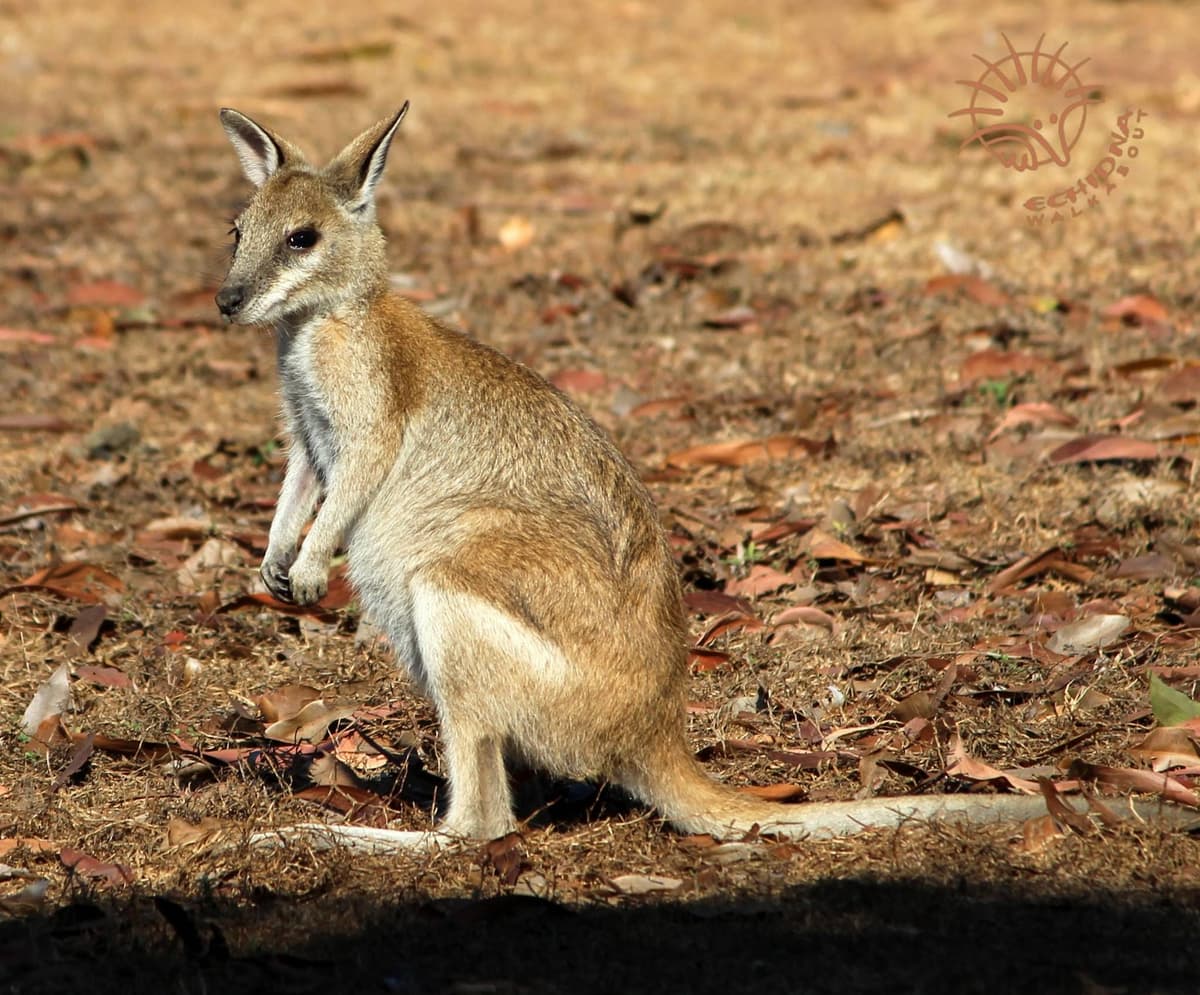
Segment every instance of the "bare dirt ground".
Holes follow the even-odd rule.
[[[1194,8],[1185,4],[690,3],[438,4],[424,11],[367,3],[0,3],[0,900],[0,986],[9,991],[351,990],[401,992],[718,991],[1195,992],[1200,842],[1181,830],[1051,814],[1022,826],[877,828],[851,840],[782,844],[684,839],[620,798],[579,785],[530,786],[531,819],[521,839],[423,860],[247,848],[249,832],[316,819],[426,827],[441,786],[437,726],[343,588],[318,613],[285,614],[261,595],[256,573],[281,472],[270,332],[222,327],[210,298],[223,273],[227,224],[248,192],[215,111],[235,105],[323,157],[406,98],[413,101],[379,198],[398,290],[554,380],[614,435],[651,485],[680,559],[694,631],[693,738],[714,777],[803,801],[934,792],[1037,792],[1044,777],[1080,812],[1082,789],[1115,811],[1134,787],[1192,805],[1200,764],[1186,702],[1150,692],[1151,675],[1190,698],[1200,677],[1200,543],[1195,486],[1200,364],[1196,314],[1200,92]],[[1070,166],[1016,173],[964,139],[964,85],[1006,52],[1000,31],[1027,48],[1043,33],[1100,93]],[[1023,204],[1083,179],[1131,108],[1143,111],[1137,158],[1097,203],[1033,225]],[[70,696],[21,731],[34,692],[65,662]]]

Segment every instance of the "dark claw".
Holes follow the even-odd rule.
[[[260,574],[270,594],[278,600],[290,604],[294,604],[288,571],[287,567],[279,563],[264,563],[260,569]]]

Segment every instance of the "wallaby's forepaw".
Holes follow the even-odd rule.
[[[293,603],[292,591],[289,576],[289,572],[294,559],[294,554],[287,557],[272,556],[269,552],[260,568],[260,575],[270,594],[278,600],[288,603]]]
[[[328,565],[316,565],[302,554],[291,567],[288,573],[288,583],[291,602],[297,605],[304,606],[315,604],[328,592]]]

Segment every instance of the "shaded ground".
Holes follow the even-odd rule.
[[[319,5],[60,5],[40,15],[0,0],[0,588],[0,651],[0,863],[26,871],[0,889],[0,983],[19,992],[160,985],[182,991],[356,984],[368,991],[1195,991],[1198,842],[1183,833],[1038,824],[981,830],[911,827],[833,843],[711,845],[671,834],[647,814],[577,786],[551,786],[530,806],[553,805],[516,843],[421,862],[245,849],[246,832],[320,817],[427,826],[441,771],[436,725],[343,592],[324,613],[288,617],[252,595],[280,472],[270,334],[220,326],[212,303],[228,221],[248,192],[214,111],[236,105],[323,157],[407,97],[413,104],[380,194],[397,289],[552,378],[613,434],[650,482],[679,555],[694,623],[693,737],[714,776],[799,799],[1028,788],[1038,778],[1093,781],[1114,808],[1136,772],[1169,767],[1185,800],[1200,766],[1190,727],[1153,731],[1149,674],[1190,697],[1200,676],[1200,555],[1195,488],[1200,362],[1196,320],[1197,166],[1193,11],[1186,4],[1060,4],[1051,23],[1034,4],[951,8],[921,0],[833,5],[508,4],[484,13],[459,0],[404,14],[349,0],[333,16]],[[1102,93],[1066,169],[1016,174],[975,146],[962,153],[964,80],[1005,52],[999,31],[1026,47],[1043,31]],[[1060,223],[1031,224],[1023,204],[1085,178],[1129,109],[1142,109],[1144,134],[1115,192]],[[65,661],[72,671],[70,707],[32,739],[18,730],[34,691]],[[328,703],[297,750],[271,721],[297,711],[296,684]],[[316,743],[360,778],[331,796],[314,761]],[[1117,618],[1102,646],[1089,627]]]

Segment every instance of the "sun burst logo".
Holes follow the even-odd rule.
[[[1087,108],[1102,101],[1100,87],[1083,83],[1078,72],[1090,59],[1070,65],[1062,58],[1067,42],[1052,53],[1043,51],[1044,33],[1031,51],[1018,52],[1006,35],[1002,35],[1009,55],[993,62],[976,53],[973,57],[985,67],[978,79],[955,81],[971,90],[970,104],[951,113],[948,117],[969,117],[973,131],[962,143],[960,151],[977,142],[1006,167],[1023,173],[1051,164],[1065,168],[1086,124]]]

